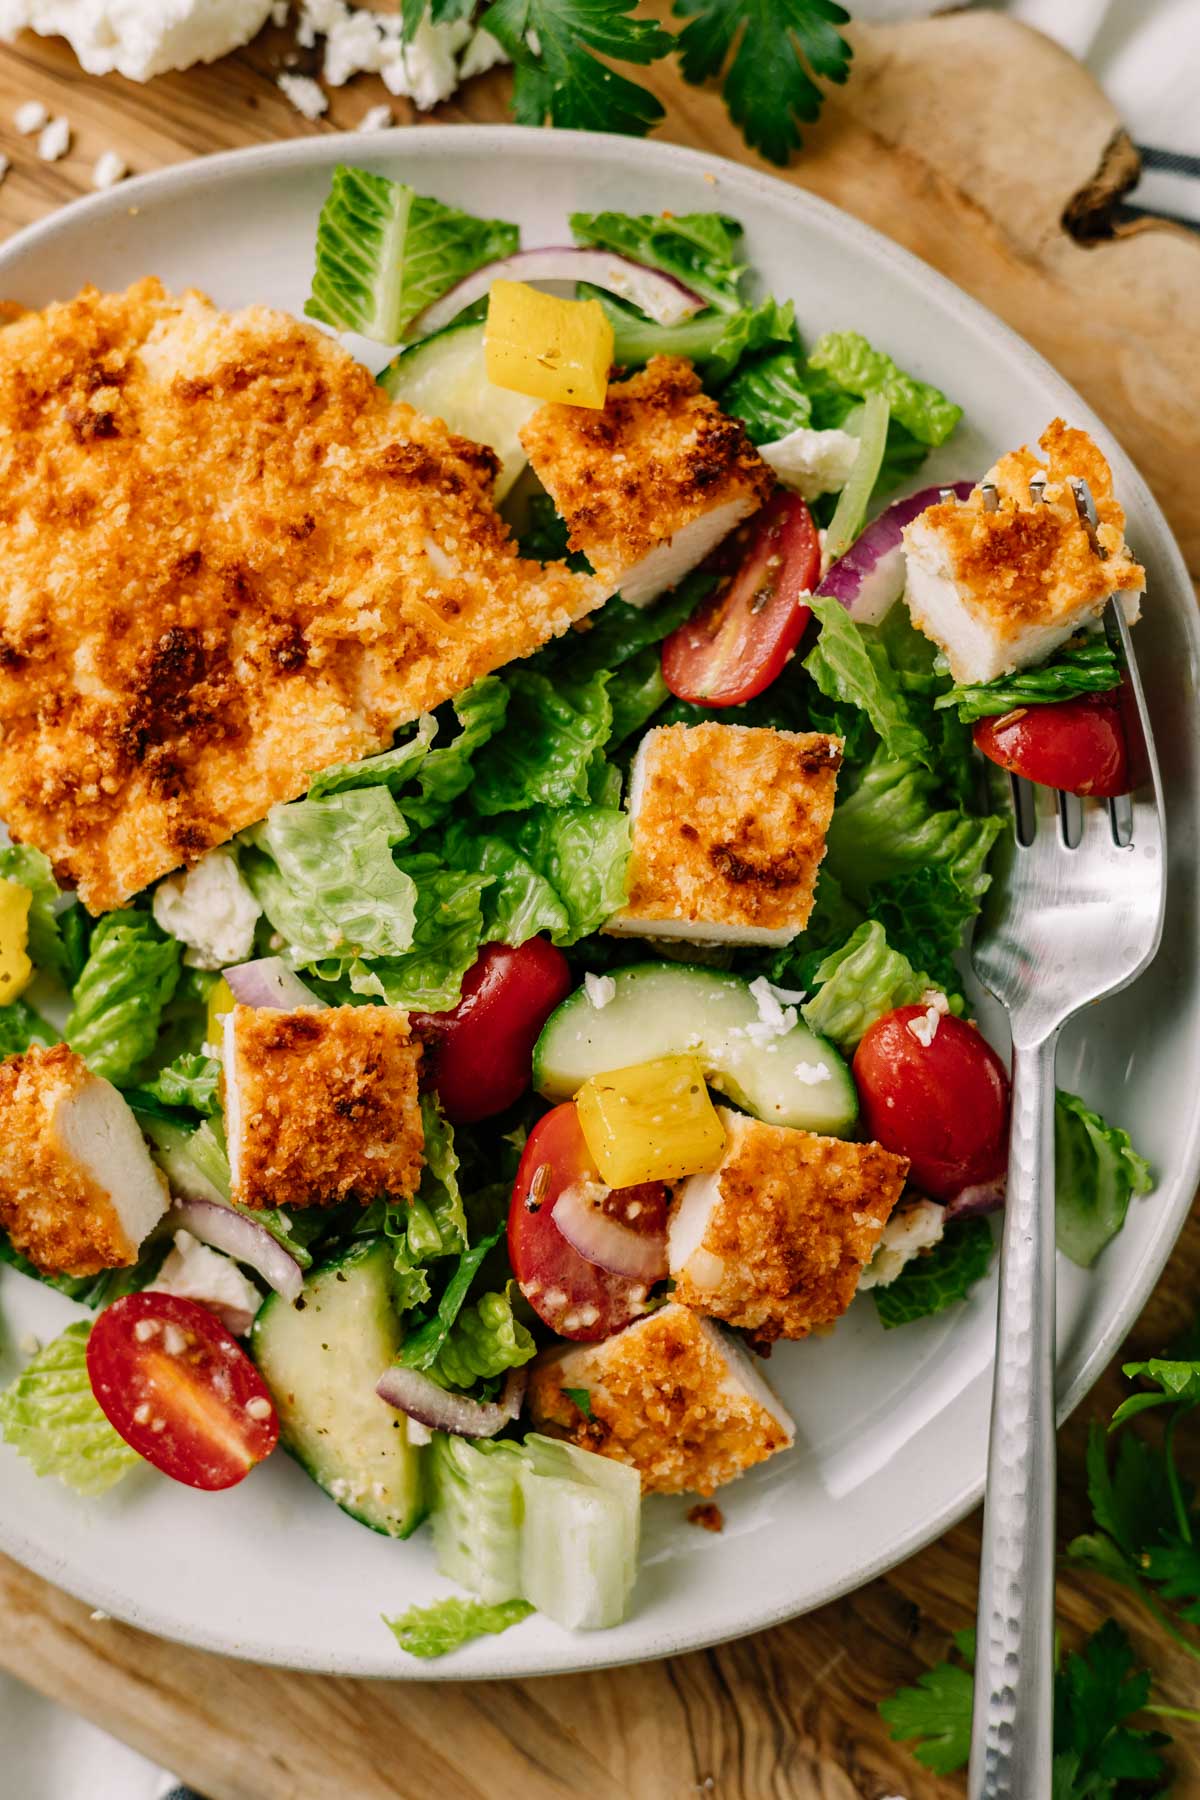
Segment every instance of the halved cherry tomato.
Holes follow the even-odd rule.
[[[671,693],[682,700],[718,707],[742,703],[758,695],[776,679],[801,638],[812,612],[804,603],[819,578],[821,558],[819,538],[807,505],[801,497],[779,488],[751,525],[748,549],[734,576],[691,618],[667,637],[662,648],[662,675]]]
[[[1001,1059],[973,1025],[951,1015],[940,1016],[928,1044],[922,1041],[930,1029],[926,1006],[911,1005],[887,1013],[866,1031],[854,1058],[853,1070],[867,1132],[886,1148],[909,1158],[911,1182],[935,1199],[948,1199],[964,1187],[994,1180],[1007,1166],[1010,1095],[1008,1077]]]
[[[151,1290],[124,1296],[98,1314],[87,1344],[88,1375],[98,1404],[120,1436],[159,1471],[188,1486],[208,1490],[231,1488],[276,1447],[280,1424],[267,1388],[254,1364],[213,1313],[195,1301]]]
[[[551,1217],[555,1201],[566,1188],[581,1182],[600,1184],[598,1169],[589,1154],[572,1100],[556,1107],[540,1120],[528,1137],[513,1190],[508,1222],[508,1255],[522,1293],[546,1324],[563,1338],[594,1342],[621,1329],[641,1313],[647,1286],[607,1271],[581,1256],[564,1238]],[[668,1191],[663,1183],[650,1183],[609,1193],[603,1208],[630,1228],[650,1236],[665,1233]]]
[[[532,1050],[548,1016],[571,989],[570,968],[563,954],[540,935],[515,948],[500,944],[487,944],[463,982],[462,998],[454,1009],[440,1013],[413,1013],[410,1023],[425,1044],[432,1079],[447,1117],[455,1124],[473,1122],[503,1111],[530,1087]]]
[[[1046,786],[1081,796],[1111,797],[1127,793],[1136,783],[1131,769],[1121,689],[1065,701],[1016,709],[1007,715],[978,721],[973,728],[974,743],[983,755],[1009,771]]]

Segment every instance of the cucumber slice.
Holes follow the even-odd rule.
[[[403,1336],[389,1293],[394,1252],[384,1238],[364,1240],[307,1276],[301,1300],[294,1305],[272,1294],[257,1314],[250,1347],[276,1404],[284,1445],[307,1472],[350,1516],[386,1535],[403,1539],[415,1529],[426,1512],[421,1450],[409,1442],[406,1418],[375,1395],[375,1382],[394,1360]]]
[[[765,1035],[757,1001],[748,983],[736,975],[707,968],[666,963],[633,964],[612,974],[616,994],[600,1009],[593,1005],[583,987],[568,997],[549,1018],[533,1051],[533,1080],[538,1092],[554,1102],[568,1099],[593,1075],[687,1051],[701,1058],[709,1085],[727,1094],[734,1103],[767,1122],[842,1137],[850,1135],[858,1116],[858,1098],[850,1070],[836,1049],[800,1022],[782,1035]]]
[[[404,400],[425,416],[441,418],[451,431],[492,448],[501,461],[494,494],[498,502],[507,494],[528,460],[517,433],[542,402],[491,384],[486,376],[483,323],[453,324],[401,352],[379,376],[379,383],[393,400]]]

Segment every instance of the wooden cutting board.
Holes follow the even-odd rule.
[[[874,1704],[945,1651],[949,1633],[972,1619],[979,1524],[973,1519],[880,1581],[797,1622],[715,1650],[607,1674],[434,1688],[294,1675],[185,1650],[106,1620],[0,1558],[0,1666],[81,1711],[218,1800],[656,1800],[945,1800],[962,1784],[929,1776],[888,1739]],[[1200,388],[1200,235],[1150,221],[1114,230],[1111,207],[1136,165],[1118,119],[1087,73],[1050,42],[993,13],[974,13],[856,32],[851,83],[835,95],[788,176],[887,232],[986,302],[1051,359],[1103,415],[1146,474],[1179,537],[1194,578],[1200,575],[1200,493],[1195,474]],[[88,190],[95,158],[115,147],[138,173],[211,151],[353,125],[386,94],[368,79],[335,93],[328,117],[314,127],[293,111],[274,84],[291,39],[270,31],[239,57],[146,86],[83,77],[64,44],[27,37],[0,55],[0,144],[14,164],[0,191],[0,229],[7,233]],[[1109,1614],[1125,1623],[1170,1702],[1200,1706],[1199,1666],[1163,1642],[1130,1596],[1068,1574],[1060,1583],[1060,1615],[1067,1629],[1092,1630]],[[1200,1287],[1200,1213],[1195,1213],[1126,1353],[1153,1355],[1192,1317]],[[668,111],[662,136],[752,162],[713,94],[685,88],[669,69],[650,76]],[[1063,1538],[1085,1524],[1083,1453],[1088,1419],[1109,1416],[1122,1386],[1115,1366],[1061,1436]],[[71,119],[75,141],[65,161],[42,165],[9,123],[16,105],[35,97]],[[507,76],[500,71],[475,82],[436,114],[439,121],[494,121],[505,117]],[[1200,1733],[1180,1726],[1178,1800],[1200,1800]]]

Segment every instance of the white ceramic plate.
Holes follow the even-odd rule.
[[[1033,438],[1056,413],[1094,432],[1112,459],[1133,545],[1148,567],[1150,599],[1136,642],[1153,712],[1170,809],[1171,884],[1164,951],[1137,988],[1093,1011],[1063,1038],[1058,1078],[1130,1129],[1160,1177],[1090,1276],[1064,1266],[1060,1282],[1060,1395],[1064,1412],[1079,1400],[1118,1346],[1164,1264],[1190,1205],[1200,1167],[1200,1023],[1195,858],[1200,787],[1193,703],[1200,635],[1184,564],[1144,483],[1090,410],[1029,347],[937,274],[854,220],[779,181],[685,150],[606,137],[460,127],[306,140],[199,161],[83,202],[20,235],[0,252],[0,295],[37,306],[89,283],[111,290],[153,271],[172,289],[198,285],[226,307],[258,301],[300,312],[309,286],[316,219],[335,161],[358,161],[473,211],[520,220],[527,244],[561,241],[571,209],[724,209],[744,222],[748,259],[772,292],[794,298],[802,331],[855,327],[966,405],[966,426],[921,479],[980,474],[1000,451]],[[726,1530],[718,1538],[685,1524],[686,1500],[656,1500],[646,1507],[643,1569],[630,1619],[614,1632],[572,1636],[537,1618],[441,1663],[421,1664],[398,1652],[378,1616],[446,1593],[424,1534],[399,1545],[342,1516],[283,1454],[226,1495],[203,1496],[147,1473],[100,1500],[80,1501],[0,1448],[0,1546],[91,1604],[156,1633],[229,1654],[341,1674],[419,1677],[525,1675],[594,1667],[688,1650],[780,1621],[859,1585],[930,1541],[978,1501],[984,1478],[994,1292],[989,1284],[957,1311],[884,1336],[869,1301],[856,1305],[830,1338],[777,1348],[769,1371],[798,1420],[797,1446],[720,1495]],[[7,1270],[0,1285],[5,1345],[56,1333],[78,1309]]]

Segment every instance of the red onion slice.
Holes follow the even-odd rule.
[[[1005,1172],[991,1181],[964,1187],[945,1204],[944,1215],[947,1221],[956,1218],[986,1215],[1001,1210],[1006,1203],[1006,1186],[1007,1176]]]
[[[592,1204],[581,1186],[572,1184],[562,1192],[555,1203],[550,1217],[569,1245],[586,1260],[613,1274],[649,1284],[668,1274],[666,1238],[639,1233]]]
[[[865,528],[845,554],[831,566],[815,592],[820,595],[838,598],[857,624],[877,625],[903,593],[906,575],[902,538],[903,528],[939,499],[940,488],[932,487],[892,503],[882,514]],[[972,482],[947,483],[961,500],[972,492]]]
[[[259,1007],[289,1011],[301,1008],[324,1008],[327,1004],[309,988],[279,956],[272,956],[232,966],[224,970],[224,978],[239,1003],[251,1007]]]
[[[187,1199],[175,1203],[175,1217],[198,1240],[253,1268],[272,1289],[289,1301],[293,1301],[302,1293],[303,1277],[300,1267],[273,1235],[262,1226],[227,1206],[205,1200]]]
[[[482,266],[458,282],[415,319],[406,334],[409,338],[429,335],[450,323],[463,309],[488,292],[493,280],[587,282],[633,304],[658,324],[676,324],[703,309],[705,300],[674,277],[624,256],[600,249],[571,246],[553,246],[522,251]]]
[[[489,1403],[475,1401],[466,1396],[447,1392],[423,1372],[393,1364],[377,1382],[376,1393],[389,1404],[426,1428],[471,1438],[491,1438],[520,1415],[528,1375],[524,1369],[509,1369],[499,1401]]]

